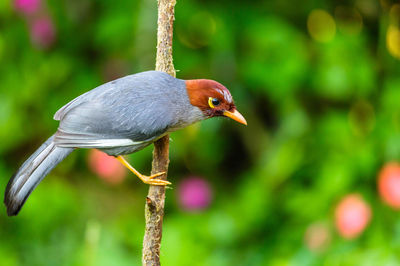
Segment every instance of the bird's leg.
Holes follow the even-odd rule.
[[[144,182],[144,183],[152,185],[159,185],[163,186],[170,185],[171,183],[165,180],[159,179],[155,179],[155,178],[164,174],[166,173],[164,172],[157,173],[155,174],[150,176],[146,176],[142,174],[132,167],[126,159],[122,156],[116,156],[116,159],[119,161],[127,168]]]

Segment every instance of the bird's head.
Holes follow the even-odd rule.
[[[216,81],[204,79],[198,79],[194,80],[185,80],[186,86],[191,105],[198,107],[202,111],[204,115],[208,117],[221,116],[225,116],[245,125],[248,125],[245,119],[237,110],[230,92],[226,87]]]

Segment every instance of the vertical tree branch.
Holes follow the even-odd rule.
[[[146,224],[143,244],[142,265],[160,265],[160,249],[162,234],[162,226],[164,213],[165,193],[165,186],[155,186],[151,185],[146,199],[145,212],[145,220]],[[165,72],[175,77],[175,70],[173,64],[172,50],[173,32],[174,8],[177,0],[158,0],[158,20],[157,43],[156,70]],[[152,170],[152,174],[168,170],[169,158],[169,135],[167,135],[154,143]],[[159,178],[166,179],[166,174]]]

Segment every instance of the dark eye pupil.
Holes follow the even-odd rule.
[[[217,106],[221,103],[220,102],[217,98],[213,98],[212,100],[212,104],[215,106]]]

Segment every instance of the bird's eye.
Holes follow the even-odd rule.
[[[208,102],[210,107],[213,108],[214,108],[220,104],[220,101],[216,98],[209,97],[209,101]]]
[[[217,98],[213,98],[212,100],[212,104],[215,106],[217,106],[221,103],[220,102]]]

